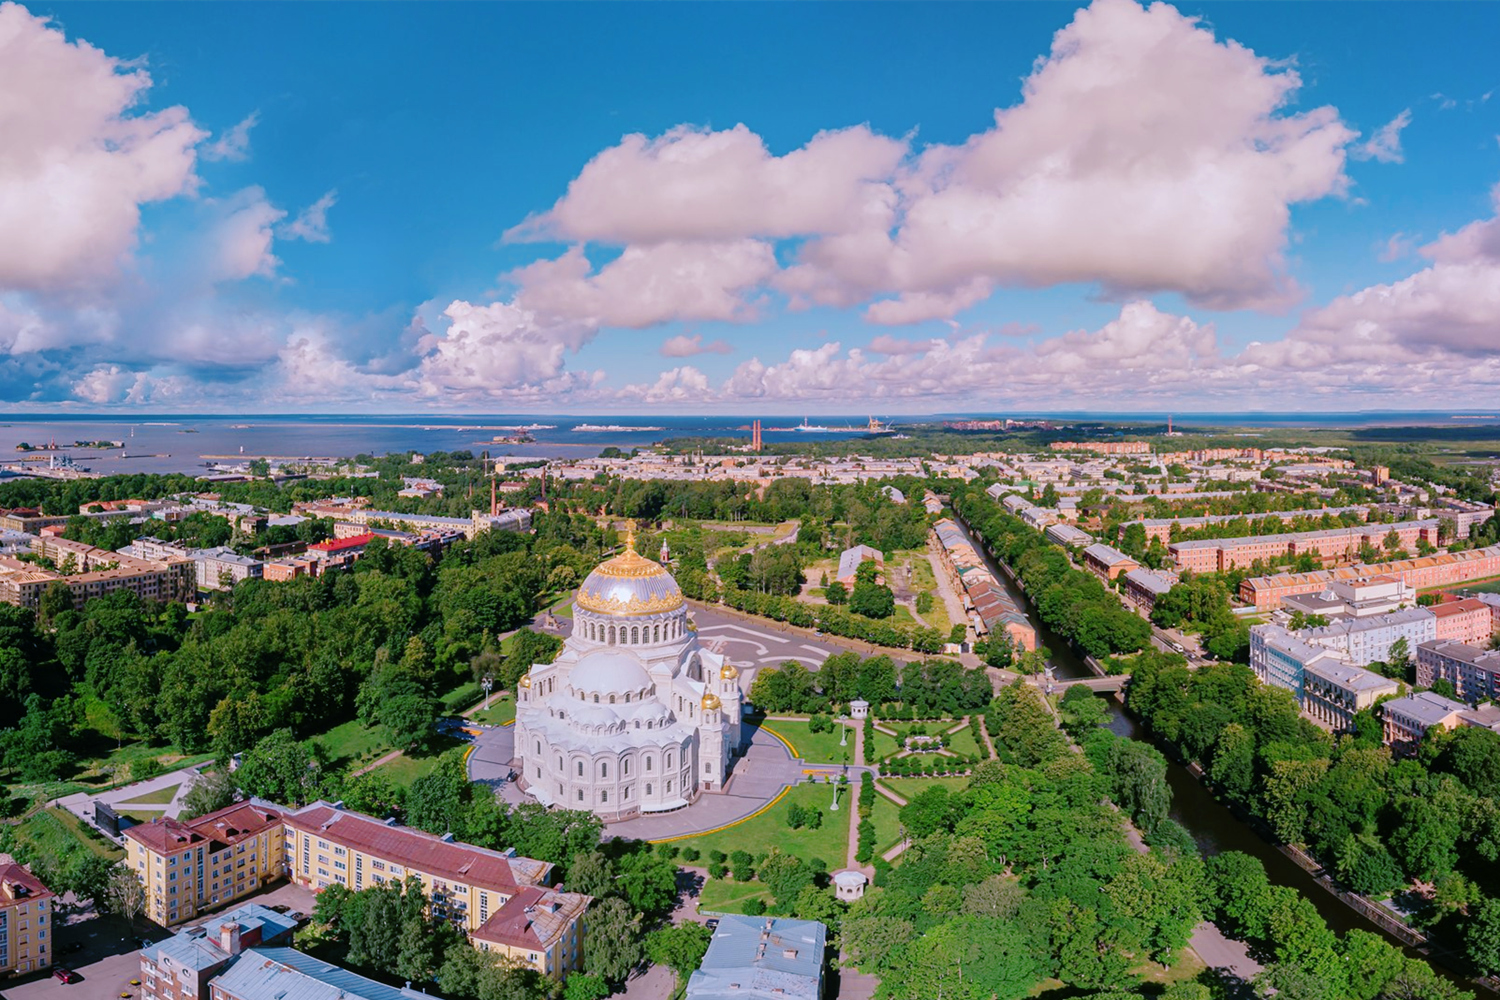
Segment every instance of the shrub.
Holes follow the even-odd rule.
[[[691,863],[699,860],[701,856],[700,850],[695,847],[686,847],[681,852],[681,857],[686,861]]]
[[[745,902],[743,908],[746,915],[757,916],[764,914],[766,909],[766,904],[761,898],[753,898]]]
[[[708,872],[711,878],[720,879],[724,879],[728,874],[728,868],[723,862],[711,862],[708,867]]]

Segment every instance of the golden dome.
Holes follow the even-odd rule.
[[[657,614],[677,610],[683,606],[682,593],[674,578],[663,566],[640,555],[635,549],[634,521],[627,528],[624,552],[602,563],[591,572],[578,589],[576,601],[583,609],[599,614],[613,616],[636,616]]]
[[[531,688],[531,680],[529,673],[521,675],[518,682],[519,686],[525,688]]]
[[[720,675],[722,679],[729,680],[738,678],[739,672],[737,668],[726,661],[721,668]]]
[[[721,706],[720,698],[711,692],[704,693],[701,703],[701,707],[705,710],[718,710]]]

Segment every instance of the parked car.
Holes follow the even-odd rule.
[[[308,918],[306,914],[300,911],[292,911],[287,915],[292,919],[298,923],[299,925],[307,920]]]
[[[282,914],[288,914],[291,912],[291,908],[284,904],[275,904],[268,907],[272,911]]]
[[[69,969],[62,967],[58,967],[53,970],[53,976],[61,982],[67,984],[75,982],[79,978],[76,973]]]

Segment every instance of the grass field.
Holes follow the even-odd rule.
[[[759,899],[769,904],[773,898],[765,885],[757,881],[746,883],[738,883],[728,879],[709,879],[701,890],[698,907],[700,911],[710,911],[736,913],[744,913],[744,904],[753,899]]]
[[[416,755],[405,754],[373,770],[388,778],[396,785],[408,786],[418,778],[430,772],[437,766],[439,759],[443,753],[455,747],[464,745],[461,741],[446,737],[438,737],[428,750]]]
[[[122,800],[124,804],[131,804],[148,805],[152,804],[163,805],[170,803],[180,787],[180,783],[125,800]]]
[[[1476,582],[1454,587],[1442,588],[1433,588],[1434,590],[1447,589],[1487,593],[1495,593],[1500,592],[1500,578]]]
[[[888,757],[898,752],[900,746],[895,738],[877,729],[874,733],[874,743],[876,758],[878,760]]]
[[[805,860],[820,858],[827,862],[830,870],[841,868],[846,857],[848,832],[848,812],[853,800],[850,794],[841,793],[839,811],[827,811],[832,799],[832,790],[826,783],[793,785],[776,804],[758,816],[728,829],[672,842],[680,847],[696,847],[706,856],[709,851],[717,849],[729,854],[741,849],[755,855],[774,847]],[[824,819],[821,827],[815,830],[804,828],[794,830],[785,822],[789,807],[794,803],[823,810]],[[850,791],[857,796],[857,789],[852,785]]]
[[[494,701],[490,708],[478,712],[469,717],[476,721],[496,725],[507,723],[515,718],[516,710],[515,699],[507,695]]]
[[[454,714],[458,713],[482,700],[484,693],[478,682],[471,681],[460,686],[442,696],[441,700],[445,714]]]
[[[116,810],[120,815],[130,819],[138,824],[145,824],[165,816],[165,812],[152,810],[121,809]]]
[[[967,787],[970,779],[964,775],[959,777],[938,777],[914,778],[882,777],[879,782],[908,801],[928,788],[937,785],[942,785],[953,791],[960,791]]]
[[[787,739],[795,748],[796,754],[809,763],[842,763],[847,752],[850,762],[855,762],[853,758],[855,738],[851,730],[847,747],[839,747],[840,734],[837,730],[830,733],[811,733],[806,721],[793,721],[775,720],[767,723],[767,727]]]
[[[356,719],[333,728],[315,738],[323,749],[332,768],[356,767],[389,752],[392,748],[387,741],[383,727],[367,727]]]
[[[987,754],[987,750],[976,743],[971,729],[967,726],[957,732],[948,735],[949,748],[955,752],[962,755],[983,757]]]
[[[16,844],[28,846],[37,854],[53,858],[66,858],[79,844],[96,854],[114,860],[124,859],[124,852],[97,834],[92,836],[76,816],[64,809],[55,807],[41,810],[25,818],[13,829]]]
[[[876,854],[882,854],[896,844],[899,838],[899,815],[900,807],[888,798],[877,793],[871,819],[875,826]]]

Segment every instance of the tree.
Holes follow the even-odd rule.
[[[641,936],[641,915],[632,913],[628,904],[618,897],[608,897],[595,903],[586,918],[589,930],[583,942],[583,968],[587,973],[598,976],[611,983],[621,983],[639,963],[643,954]]]
[[[263,478],[269,476],[270,472],[270,468],[269,461],[263,457],[259,457],[251,460],[248,464],[248,472],[252,477]]]
[[[118,866],[110,873],[108,885],[105,894],[108,909],[131,923],[143,910],[145,899],[145,888],[139,876],[129,868]]]
[[[612,993],[602,976],[597,975],[574,973],[568,977],[564,985],[563,1000],[604,1000]]]
[[[391,698],[383,703],[379,712],[380,721],[389,729],[392,742],[399,748],[409,751],[425,749],[436,734],[436,725],[441,707],[437,700],[424,694],[412,693]]]
[[[688,922],[680,925],[670,926],[653,931],[646,937],[646,953],[653,963],[670,967],[675,971],[680,979],[684,979],[699,967],[713,934],[705,926],[696,922]]]
[[[247,796],[264,798],[283,804],[301,805],[310,800],[319,780],[321,764],[316,743],[296,741],[290,729],[282,728],[261,739],[253,749],[244,754],[240,767],[233,772],[236,783]]]
[[[894,612],[894,595],[890,588],[871,581],[858,581],[849,595],[848,607],[853,613],[875,619],[889,618]]]
[[[619,889],[633,909],[648,916],[662,915],[671,910],[676,901],[676,864],[652,852],[638,851],[624,857],[620,863],[620,874],[617,881]]]
[[[184,822],[226,807],[235,801],[236,781],[227,768],[220,768],[199,776],[184,796],[182,808],[178,818]]]
[[[1411,650],[1408,638],[1404,635],[1397,638],[1389,647],[1386,659],[1392,670],[1391,677],[1404,678],[1407,673],[1407,668]]]

